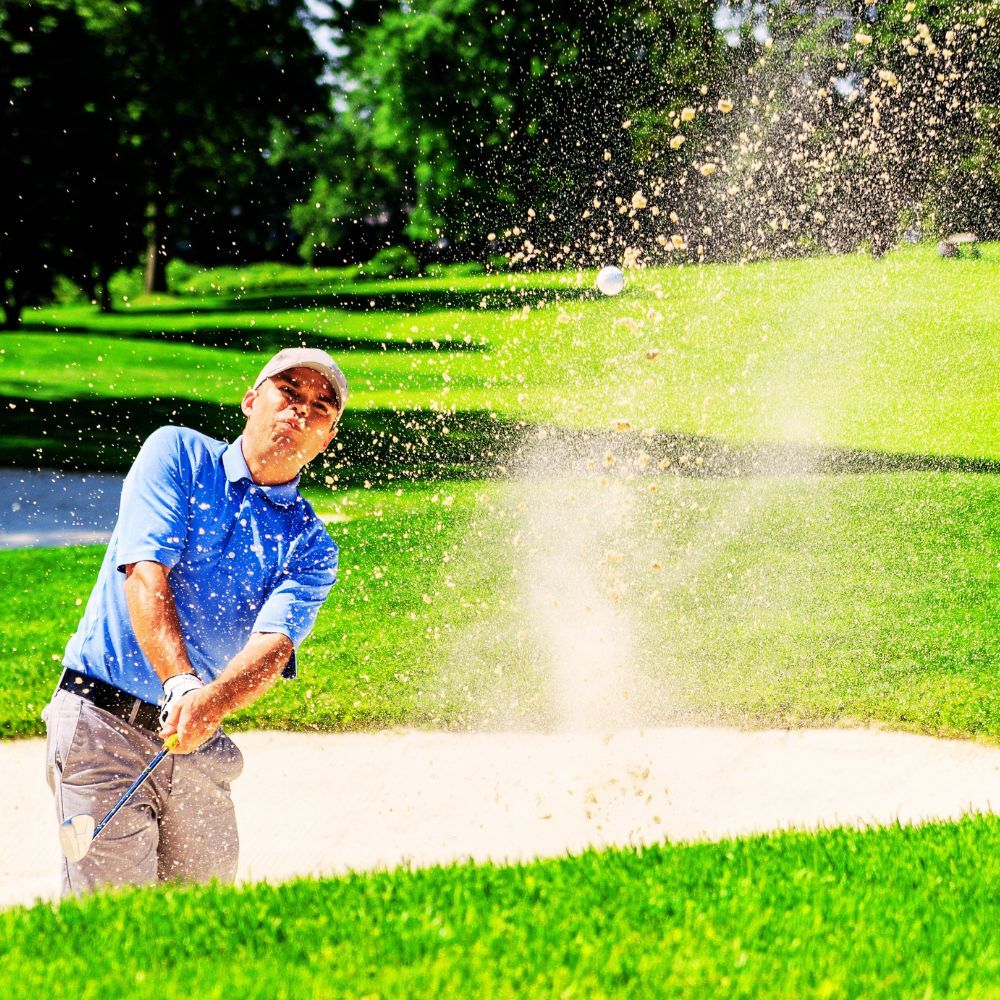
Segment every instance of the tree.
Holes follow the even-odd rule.
[[[423,258],[484,256],[503,247],[514,262],[611,259],[736,259],[852,248],[865,241],[878,252],[892,243],[907,220],[933,212],[938,221],[993,232],[998,176],[996,39],[986,18],[954,1],[880,4],[761,3],[684,0],[558,2],[554,0],[425,0],[419,3],[366,3],[339,10],[337,21],[345,51],[332,123],[317,150],[313,195],[292,210],[306,258],[358,259],[390,243],[407,243]]]
[[[538,0],[509,5],[498,0],[432,0],[420,5],[384,6],[376,19],[370,6],[359,26],[342,19],[347,54],[341,65],[342,90],[335,130],[322,148],[312,207],[300,207],[295,218],[307,231],[306,256],[351,236],[356,245],[366,227],[373,246],[403,239],[423,255],[473,256],[487,250],[489,233],[526,225],[530,206],[539,227],[552,214],[558,221],[548,238],[589,227],[580,221],[580,206],[608,171],[603,156],[608,150],[622,178],[636,169],[629,137],[621,128],[631,102],[652,99],[663,87],[650,73],[647,37],[637,27],[638,4],[616,4],[595,0],[583,4]]]
[[[0,187],[0,280],[3,286],[5,326],[18,326],[23,307],[46,298],[58,274],[71,277],[107,306],[107,279],[137,245],[129,236],[130,184],[121,149],[100,47],[81,17],[67,3],[19,0],[6,4],[0,14],[0,63],[5,70],[0,81],[3,90],[0,120],[7,152],[6,183]]]
[[[113,271],[139,256],[145,228],[148,291],[164,291],[166,257],[179,245],[193,257],[212,263],[290,249],[288,206],[308,180],[291,160],[274,167],[273,145],[307,141],[310,114],[327,103],[327,89],[321,78],[325,63],[309,31],[312,23],[303,0],[214,0],[180,5],[162,0],[87,0],[10,0],[0,9],[1,121],[10,154],[9,181],[1,191],[0,269],[7,325],[17,322],[24,305],[48,295],[56,274],[67,274],[109,309],[107,282]]]
[[[1000,91],[996,45],[985,17],[959,3],[923,4],[901,1],[888,5],[852,4],[837,9],[820,3],[721,4],[714,19],[731,49],[691,104],[696,120],[686,125],[674,118],[650,138],[649,148],[661,151],[655,171],[656,208],[677,218],[675,225],[660,232],[665,257],[740,260],[826,251],[843,253],[864,244],[879,255],[893,245],[905,230],[975,228],[984,236],[996,231],[998,148],[989,105]],[[679,150],[669,149],[670,133],[684,140]]]
[[[134,151],[145,203],[147,292],[166,290],[165,266],[173,246],[184,245],[196,259],[219,260],[259,256],[261,240],[279,243],[293,179],[275,172],[269,163],[275,130],[305,130],[310,115],[326,104],[326,90],[321,81],[325,63],[310,33],[308,12],[302,0],[208,0],[195,4],[177,4],[169,0],[131,0],[127,3],[90,5],[90,28],[99,36],[115,75],[116,102],[125,109],[124,138]]]

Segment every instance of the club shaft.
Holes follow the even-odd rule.
[[[169,748],[163,747],[150,762],[95,829],[93,834],[93,838],[97,837],[106,825],[127,802],[169,752]]]

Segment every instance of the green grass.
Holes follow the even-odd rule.
[[[578,487],[544,481],[442,483],[398,490],[311,494],[318,511],[345,518],[330,527],[342,550],[341,576],[301,657],[303,676],[283,684],[235,720],[236,726],[326,730],[401,725],[477,727],[552,725],[561,707],[549,690],[553,623],[574,610],[559,581],[544,585],[558,609],[539,603],[531,590],[546,558],[566,559],[568,579],[592,581],[600,607],[623,616],[635,639],[632,665],[645,686],[643,716],[649,722],[703,721],[755,726],[833,724],[851,720],[944,735],[966,735],[1000,743],[1000,689],[995,682],[1000,643],[994,598],[1000,589],[1000,481],[995,475],[895,473],[749,480],[650,476],[583,483],[590,507],[570,503],[565,494]],[[0,552],[0,730],[16,737],[42,732],[38,714],[54,684],[63,648],[79,617],[101,559],[101,547]],[[571,563],[581,545],[588,550],[582,567]]]
[[[25,331],[0,337],[0,392],[9,432],[0,448],[3,462],[127,468],[141,437],[164,422],[183,422],[228,437],[240,429],[236,401],[264,352],[303,336],[334,349],[351,378],[353,397],[337,445],[314,479],[340,488],[314,494],[319,508],[354,518],[332,529],[343,549],[342,575],[306,652],[303,681],[282,686],[237,722],[242,725],[336,728],[408,724],[462,726],[549,724],[559,714],[550,692],[551,624],[532,603],[531,586],[542,562],[589,546],[580,572],[629,627],[645,719],[794,725],[860,720],[931,732],[1000,739],[1000,708],[992,671],[999,641],[991,620],[1000,556],[996,517],[1000,447],[1000,311],[991,292],[1000,273],[1000,245],[988,245],[979,261],[941,261],[929,246],[903,249],[878,262],[862,255],[730,267],[676,268],[635,272],[621,298],[595,298],[585,274],[498,275],[355,282],[340,272],[317,274],[311,286],[291,287],[306,271],[207,275],[220,291],[149,301],[108,317],[82,306],[36,310]],[[38,713],[97,566],[98,549],[2,555],[4,674],[19,681],[0,688],[0,732],[13,736],[39,732]],[[568,436],[543,439],[536,470],[510,467],[513,446],[535,440],[537,423],[566,435],[588,428],[602,432],[587,445]],[[580,449],[593,453],[590,470],[578,464],[586,511],[551,477]],[[608,433],[613,414],[653,435]],[[796,444],[800,452],[761,454],[755,449],[768,440]],[[774,464],[795,476],[746,478],[742,473]]]
[[[336,730],[387,726],[492,727],[552,724],[561,709],[551,679],[555,621],[594,613],[627,632],[632,646],[605,651],[627,663],[644,720],[799,726],[858,722],[1000,742],[996,595],[1000,589],[1000,307],[1000,245],[986,246],[979,261],[938,261],[930,247],[908,248],[877,262],[863,256],[639,272],[617,300],[594,297],[590,275],[481,276],[354,282],[349,274],[259,269],[197,276],[187,295],[140,301],[110,317],[78,305],[30,312],[24,332],[0,335],[0,463],[125,469],[144,435],[170,421],[226,436],[239,431],[236,401],[266,354],[301,340],[332,349],[351,378],[352,400],[339,441],[310,495],[342,548],[341,577],[301,658],[304,673],[234,719],[234,726]],[[200,996],[999,996],[1000,820],[992,817],[911,829],[784,834],[722,844],[597,853],[518,867],[468,866],[233,890],[214,887],[131,892],[0,914],[0,982],[9,996],[92,997],[165,990]],[[100,546],[0,554],[0,736],[32,736],[101,559]],[[526,445],[535,462],[512,464],[514,445]],[[620,419],[645,435],[606,433]]]
[[[27,313],[25,331],[0,336],[0,401],[20,441],[0,450],[3,461],[24,463],[39,448],[41,463],[92,464],[102,457],[87,451],[79,427],[89,407],[123,431],[139,433],[174,408],[210,421],[214,408],[233,405],[266,352],[302,340],[332,349],[345,366],[354,395],[346,427],[363,437],[373,419],[397,413],[447,414],[454,424],[492,412],[505,420],[604,430],[620,417],[640,428],[740,442],[781,440],[916,455],[1000,459],[1000,312],[992,292],[1000,279],[1000,245],[989,244],[979,260],[942,261],[931,247],[906,248],[876,262],[862,255],[737,266],[682,267],[636,272],[618,299],[594,298],[589,274],[503,275],[331,284],[292,292],[176,297],[104,317],[81,305]],[[108,437],[102,467],[126,461]],[[61,404],[70,408],[70,419],[60,420]]]
[[[712,844],[607,851],[514,867],[462,866],[235,889],[212,887],[123,892],[0,914],[0,980],[8,997],[95,998],[136,994],[206,997],[603,997],[690,996],[761,997],[997,997],[1000,993],[1000,940],[996,933],[1000,901],[1000,819],[994,817],[909,828],[783,834]]]

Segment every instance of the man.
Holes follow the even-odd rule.
[[[239,845],[229,784],[242,772],[241,753],[219,727],[226,715],[259,699],[279,675],[296,676],[296,648],[311,631],[318,611],[336,580],[338,549],[297,487],[300,470],[331,443],[347,399],[347,382],[334,361],[323,350],[284,349],[268,362],[240,404],[247,421],[242,436],[229,445],[182,427],[161,427],[145,442],[124,483],[118,521],[86,611],[64,654],[64,675],[44,715],[48,732],[48,775],[60,821],[79,812],[102,818],[171,734],[178,734],[178,746],[112,821],[79,863],[63,862],[63,893],[84,893],[105,885],[146,884],[161,880],[234,880]]]

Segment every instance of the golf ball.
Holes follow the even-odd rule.
[[[608,296],[614,296],[621,292],[624,286],[625,279],[622,270],[615,266],[608,265],[602,268],[598,274],[596,280],[596,286],[601,293]]]

